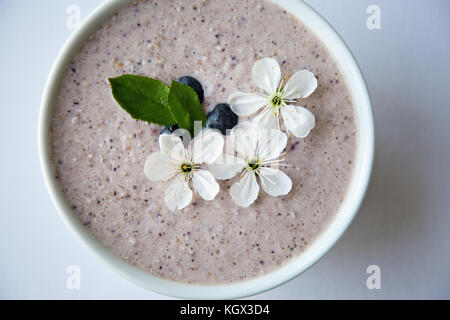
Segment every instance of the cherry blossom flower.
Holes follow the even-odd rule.
[[[292,133],[296,137],[302,138],[306,137],[315,125],[315,117],[310,111],[303,107],[291,105],[297,99],[306,98],[312,94],[317,87],[317,80],[312,73],[306,70],[297,71],[287,82],[284,87],[281,78],[281,71],[278,62],[272,58],[265,58],[256,62],[252,71],[252,77],[254,84],[265,93],[248,93],[236,92],[231,94],[229,98],[231,108],[238,116],[248,116],[262,110],[254,119],[255,123],[261,128],[269,129],[280,128],[280,115],[283,120],[288,133]]]
[[[193,193],[188,183],[192,180],[194,191],[198,193],[200,197],[206,200],[213,200],[218,193],[220,188],[213,175],[207,169],[203,168],[203,164],[210,164],[217,160],[223,152],[224,139],[221,134],[212,130],[203,130],[200,134],[191,141],[187,147],[185,148],[180,137],[175,135],[161,134],[159,138],[160,152],[153,153],[147,159],[145,163],[144,171],[147,178],[153,181],[172,181],[168,187],[165,196],[165,202],[171,211],[180,210],[186,207],[192,200]]]
[[[224,154],[214,163],[209,165],[208,168],[217,179],[230,179],[241,171],[240,181],[232,185],[230,192],[231,196],[238,205],[244,207],[248,207],[257,199],[260,188],[256,178],[258,177],[265,192],[272,196],[276,196],[285,195],[289,193],[292,187],[292,181],[279,167],[283,165],[283,160],[279,158],[286,146],[287,140],[287,135],[277,129],[267,130],[259,128],[253,123],[243,122],[233,129],[230,134],[231,143],[237,156],[229,154]]]

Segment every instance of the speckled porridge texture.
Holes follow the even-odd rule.
[[[301,253],[330,223],[342,202],[352,173],[356,136],[352,104],[347,87],[333,59],[319,40],[290,15],[274,4],[255,0],[213,0],[195,1],[166,0],[138,2],[128,5],[106,22],[85,44],[74,58],[62,82],[52,126],[53,154],[58,179],[74,210],[84,224],[106,247],[129,263],[160,277],[191,283],[235,282],[258,276],[273,270]],[[255,61],[265,57],[274,57],[279,61],[285,81],[297,70],[306,68],[317,76],[319,85],[314,94],[299,103],[312,111],[316,117],[316,127],[306,139],[289,138],[286,157],[290,165],[285,171],[293,180],[293,189],[287,196],[273,198],[261,191],[258,199],[251,207],[244,209],[235,205],[229,194],[229,188],[239,177],[220,183],[221,191],[214,201],[205,201],[195,196],[192,203],[182,211],[170,212],[163,201],[167,183],[149,181],[143,174],[144,162],[151,153],[159,150],[158,141],[160,127],[131,119],[113,100],[107,78],[126,73],[139,74],[160,79],[166,83],[181,76],[190,75],[200,80],[205,90],[205,111],[211,110],[217,103],[226,102],[229,94],[237,90],[246,92],[256,90],[251,81],[251,69]]]

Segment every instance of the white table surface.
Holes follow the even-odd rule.
[[[356,219],[340,241],[327,255],[304,274],[283,286],[254,297],[262,299],[311,299],[450,298],[450,53],[450,0],[308,0],[330,22],[347,42],[365,74],[372,97],[376,135],[376,153],[372,180],[364,203]],[[2,43],[0,54],[0,84],[2,119],[0,126],[1,157],[0,164],[0,298],[43,299],[163,299],[167,298],[136,286],[108,269],[79,243],[63,224],[45,189],[37,154],[37,121],[41,95],[47,75],[55,58],[71,31],[66,27],[67,7],[78,4],[83,18],[103,0],[0,0],[0,32]],[[381,269],[381,290],[368,290],[366,286],[366,267],[377,264]],[[81,290],[68,290],[66,285],[68,265],[79,265],[81,270]],[[378,5],[381,10],[381,30],[369,30],[366,26],[368,5]]]

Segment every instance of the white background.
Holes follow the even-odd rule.
[[[356,219],[343,237],[326,256],[300,277],[278,288],[254,297],[262,299],[325,299],[358,298],[362,299],[397,298],[450,298],[450,92],[450,0],[308,0],[341,34],[355,55],[367,80],[373,103],[376,135],[376,152],[373,175],[366,199]],[[117,298],[130,299],[163,299],[167,298],[136,286],[113,273],[102,264],[71,235],[59,217],[45,189],[37,154],[37,123],[40,100],[46,78],[54,59],[71,31],[66,27],[67,7],[73,4],[80,6],[83,18],[100,4],[102,0],[0,0],[0,85],[2,118],[0,124],[1,157],[0,162],[0,298],[45,299]],[[366,267],[373,264],[381,267],[381,290],[368,290],[366,286]],[[366,26],[366,9],[373,3],[381,8],[381,30],[368,30]],[[81,269],[81,291],[66,289],[67,265],[79,265]]]

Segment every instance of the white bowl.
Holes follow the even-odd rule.
[[[349,86],[355,107],[357,131],[357,147],[354,172],[345,198],[335,218],[327,229],[300,255],[278,269],[265,275],[242,282],[226,285],[193,285],[161,279],[130,265],[114,255],[99,242],[83,227],[81,222],[73,212],[54,176],[54,166],[50,158],[51,150],[50,129],[52,112],[59,89],[59,85],[71,59],[81,45],[97,28],[103,21],[130,0],[111,0],[105,2],[88,17],[77,31],[73,33],[62,49],[51,71],[43,95],[39,123],[39,149],[41,164],[48,190],[62,218],[71,231],[98,257],[119,274],[141,286],[162,294],[175,297],[198,299],[226,299],[250,296],[278,286],[298,276],[321,258],[335,243],[345,231],[355,216],[364,197],[370,177],[372,167],[374,148],[374,132],[371,106],[368,92],[363,77],[355,60],[344,42],[336,32],[316,11],[300,0],[280,0],[274,1],[297,18],[319,37],[334,55]]]

